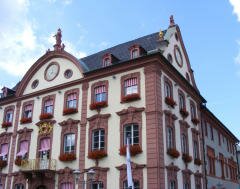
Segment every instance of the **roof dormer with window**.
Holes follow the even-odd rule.
[[[130,53],[130,58],[133,59],[137,58],[141,56],[146,53],[145,49],[139,45],[135,44],[136,45],[132,45],[129,49]]]
[[[106,67],[111,65],[117,61],[119,60],[114,56],[114,55],[110,53],[106,53],[102,58],[102,67]]]

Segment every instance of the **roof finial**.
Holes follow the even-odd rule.
[[[62,43],[62,32],[60,28],[59,28],[57,32],[53,37],[57,38],[56,39],[56,44],[54,46],[54,50],[57,50],[55,51],[60,50],[64,50],[65,45],[63,44]]]
[[[160,41],[164,40],[164,36],[163,38],[164,34],[163,32],[160,28],[159,35],[159,41]]]
[[[175,26],[174,18],[172,14],[170,17],[170,23],[169,27]]]

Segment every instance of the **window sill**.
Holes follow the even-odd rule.
[[[64,162],[69,161],[77,160],[76,159],[76,154],[74,153],[64,153],[59,156],[59,160]]]
[[[88,153],[88,158],[91,159],[97,160],[103,158],[107,156],[107,154],[105,150],[95,150]]]
[[[32,118],[23,118],[25,117],[21,118],[20,123],[23,124],[32,123]]]
[[[108,106],[108,105],[107,101],[102,101],[100,102],[94,102],[90,105],[90,109],[93,110],[103,108]]]
[[[139,100],[140,99],[140,95],[137,93],[133,93],[135,94],[130,94],[123,97],[122,96],[121,103],[135,101],[135,100]]]
[[[131,156],[134,156],[138,154],[142,153],[142,150],[139,144],[134,144],[136,145],[130,145],[130,152]],[[127,145],[123,146],[119,149],[120,153],[119,154],[123,156],[127,155],[126,154],[126,146]]]
[[[179,151],[174,148],[170,148],[167,150],[167,154],[174,158],[178,158],[180,155]]]
[[[53,115],[49,113],[44,113],[40,115],[39,118],[41,120],[49,119],[53,118]]]
[[[67,108],[63,110],[63,115],[67,115],[77,113],[78,112],[77,108]]]
[[[165,103],[173,108],[175,107],[176,103],[172,97],[165,97]]]

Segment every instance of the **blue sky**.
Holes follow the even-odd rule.
[[[27,70],[39,57],[43,55],[48,48],[52,48],[55,39],[52,37],[59,27],[63,30],[63,41],[66,46],[66,50],[78,57],[82,57],[123,42],[155,32],[168,27],[169,21],[169,16],[173,14],[176,22],[180,27],[185,45],[195,74],[195,79],[202,95],[206,98],[209,109],[240,139],[240,121],[238,120],[240,116],[240,102],[239,98],[240,94],[240,0],[206,0],[198,1],[186,0],[182,1],[156,0],[143,0],[139,1],[135,0],[128,1],[124,0],[106,1],[88,0],[90,1],[74,0],[38,0],[33,1],[29,0],[1,0],[0,5],[0,87],[4,86],[13,87],[22,77]]]

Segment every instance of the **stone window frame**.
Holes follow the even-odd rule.
[[[146,165],[142,164],[139,164],[131,162],[131,166],[132,174],[133,181],[139,181],[140,186],[139,189],[143,189],[143,170]],[[115,167],[120,171],[119,184],[119,188],[123,188],[124,184],[123,186],[125,180],[127,180],[127,168],[126,164],[123,164],[120,166]]]
[[[15,173],[13,173],[14,179],[13,180],[13,184],[12,185],[14,189],[15,189],[16,185],[21,184],[24,186],[25,189],[26,187],[27,182],[25,177],[23,173],[19,172]]]
[[[22,107],[21,118],[24,118],[24,115],[25,107],[29,105],[32,105],[32,114],[31,119],[33,116],[34,104],[34,100],[29,100],[31,101],[27,101],[23,103]]]
[[[171,80],[165,76],[164,77],[164,98],[168,97],[173,99],[173,95],[174,97],[173,92],[173,85]],[[166,85],[169,85],[170,89],[170,96],[165,95],[167,94],[166,88]]]
[[[167,181],[168,185],[171,181],[174,181],[176,184],[176,189],[178,189],[178,183],[177,174],[179,170],[180,170],[178,166],[174,165],[174,163],[169,164],[171,165],[166,166],[167,174]]]
[[[8,149],[7,160],[6,161],[8,162],[10,150],[11,141],[12,133],[10,132],[4,132],[0,134],[0,147],[1,149],[1,145],[6,144],[8,144]]]
[[[28,151],[26,155],[26,159],[28,159],[29,155],[31,140],[31,134],[33,130],[34,129],[29,129],[26,127],[24,127],[24,128],[17,131],[18,135],[17,148],[16,154],[17,153],[18,153],[20,149],[20,146],[21,142],[26,141],[28,142]]]
[[[50,140],[50,145],[51,147],[49,151],[49,159],[51,159],[52,151],[53,135],[53,131],[52,129],[51,133],[44,134],[40,134],[38,133],[37,143],[36,154],[36,158],[39,158],[39,151],[38,151],[39,149],[41,140],[45,138],[49,138]],[[35,125],[40,126],[40,124],[45,122],[46,123],[53,125],[57,122],[54,120],[49,120],[47,121],[43,120],[45,121],[40,121]]]
[[[94,89],[97,87],[101,86],[105,86],[106,90],[106,103],[108,103],[108,96],[109,84],[108,80],[104,80],[96,82],[91,85],[91,104],[95,103],[96,101],[95,97],[95,93]]]
[[[103,184],[103,189],[107,189],[107,171],[109,171],[109,168],[104,167],[94,166],[95,167],[91,167],[87,169],[84,169],[85,172],[86,170],[86,172],[90,170],[91,169],[93,169],[95,172],[94,180],[97,182],[102,182]],[[90,189],[90,185],[87,185],[87,189]],[[90,179],[88,175],[87,178],[88,181]]]
[[[77,93],[76,94],[76,101],[77,101],[76,105],[76,109],[78,112],[79,98],[79,89],[77,88],[68,90],[64,93],[64,97],[63,110],[66,109],[67,109],[67,101],[68,95],[73,94]]]
[[[70,134],[74,134],[75,136],[74,155],[75,154],[77,154],[77,151],[78,147],[77,149],[78,133],[78,125],[80,122],[80,120],[74,120],[70,118],[65,121],[63,121],[59,123],[58,124],[62,127],[61,132],[61,139],[60,150],[60,154],[64,154],[64,139],[65,135]]]
[[[185,135],[186,139],[186,153],[189,154],[189,139],[188,130],[190,127],[188,123],[186,121],[180,120],[179,122],[180,126],[180,130],[181,146],[181,152],[184,153],[182,147],[182,135]]]
[[[196,189],[198,184],[199,186],[200,184],[200,188],[202,189],[202,179],[203,175],[198,171],[195,173],[194,173],[195,187]]]
[[[167,131],[168,132],[167,128],[170,127],[172,129],[173,133],[173,138],[172,145],[173,143],[173,148],[176,149],[176,137],[175,122],[177,120],[177,116],[174,114],[171,113],[173,112],[166,110],[164,110],[165,118],[165,131],[166,135],[164,136],[168,136],[168,135]],[[166,148],[168,151],[168,137],[166,137]]]
[[[140,72],[132,72],[134,73],[130,73],[121,77],[121,103],[123,103],[123,99],[122,101],[123,97],[127,96],[125,94],[125,87],[124,82],[129,79],[133,78],[137,78],[138,86],[138,93],[136,93],[140,96],[138,97],[141,98],[141,81]]]
[[[186,98],[184,92],[180,89],[178,89],[178,94],[179,106],[179,110],[184,109],[186,110]],[[183,98],[183,107],[181,107],[180,98],[181,95]]]
[[[215,150],[209,146],[207,146],[207,157],[209,161],[209,166],[208,164],[209,168],[209,175],[215,176],[216,174],[216,170],[215,165],[216,167],[215,162]]]
[[[0,183],[2,184],[2,188],[4,189],[6,184],[8,183],[6,183],[7,179],[6,181],[7,176],[8,175],[4,173],[0,173]]]
[[[192,133],[192,137],[193,151],[193,158],[195,158],[194,155],[195,155],[194,152],[194,142],[198,143],[197,144],[197,158],[200,159],[200,147],[199,143],[200,139],[199,141],[200,132],[194,128],[191,128]]]
[[[142,112],[146,109],[144,108],[138,108],[130,106],[126,109],[124,109],[118,112],[116,112],[119,117],[120,115],[120,148],[123,147],[124,147],[124,129],[125,125],[129,124],[134,123],[138,124],[139,134],[139,144],[142,149]]]
[[[11,122],[13,126],[14,117],[15,107],[14,105],[9,105],[11,106],[7,106],[4,110],[4,112],[3,116],[4,114],[3,118],[3,122],[7,121],[6,120],[6,116],[7,112],[12,111],[12,121]]]
[[[44,105],[46,101],[51,100],[53,100],[53,107],[52,116],[54,116],[54,115],[55,104],[56,94],[51,94],[53,95],[49,95],[42,98],[42,99],[41,114],[45,113],[44,110],[45,105],[44,107]]]
[[[93,151],[92,148],[92,136],[93,132],[99,129],[104,129],[104,150],[107,154],[108,148],[108,120],[111,115],[112,114],[96,114],[98,115],[94,115],[91,117],[86,119],[89,121],[88,139],[89,140],[88,145],[88,151],[89,153]]]
[[[192,171],[186,168],[185,170],[182,170],[182,175],[183,183],[183,187],[184,189],[184,184],[187,183],[189,184],[189,189],[191,188],[191,177]]]
[[[71,168],[67,167],[63,168],[65,169],[61,169],[57,171],[58,177],[58,185],[59,187],[57,188],[61,189],[61,184],[66,183],[72,183],[74,189],[75,187],[75,183],[73,171]]]

